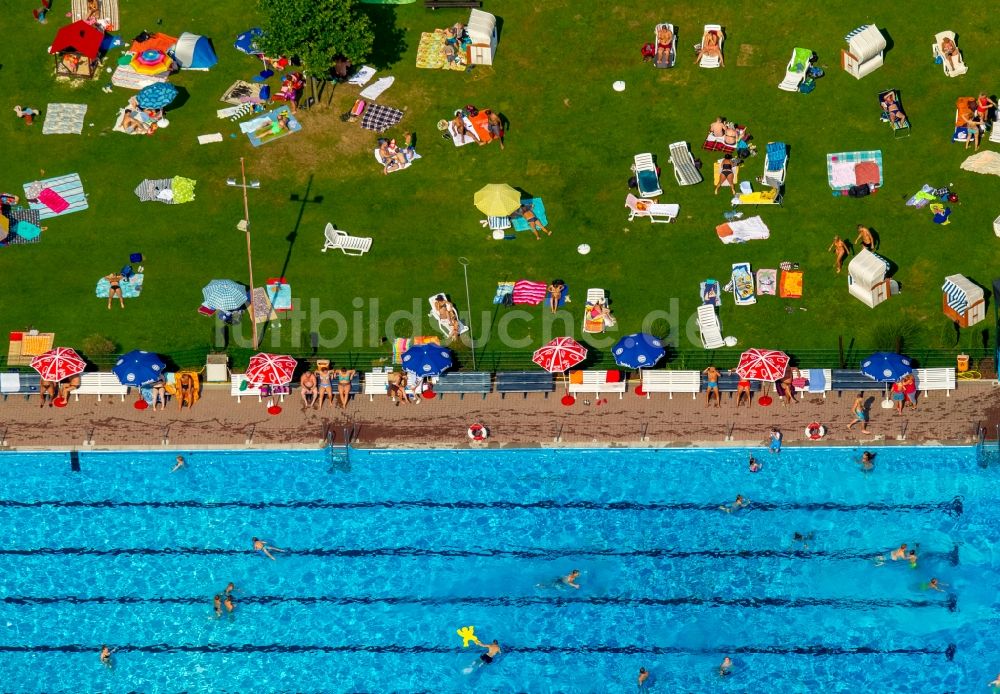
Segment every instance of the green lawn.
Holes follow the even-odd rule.
[[[79,171],[89,195],[89,211],[50,220],[40,244],[0,249],[1,328],[55,330],[58,344],[79,345],[88,334],[107,335],[124,349],[147,348],[196,364],[217,339],[214,322],[197,314],[203,284],[214,277],[248,278],[244,236],[234,228],[243,214],[240,193],[223,182],[239,173],[240,156],[262,188],[250,192],[255,282],[285,274],[301,310],[264,334],[267,349],[310,353],[310,332],[319,333],[320,350],[367,365],[394,311],[409,311],[420,324],[396,321],[396,335],[433,334],[426,316],[428,295],[448,291],[461,312],[468,312],[460,257],[467,258],[473,328],[488,365],[513,364],[551,335],[580,331],[585,289],[603,286],[611,296],[619,330],[591,341],[600,360],[618,336],[643,328],[674,335],[679,364],[705,361],[692,325],[701,279],[727,277],[731,263],[748,259],[755,269],[796,261],[805,271],[805,297],[797,301],[764,296],[754,306],[736,307],[727,295],[720,311],[724,334],[739,337],[739,347],[782,347],[805,361],[833,358],[840,337],[852,354],[893,344],[877,334],[906,334],[903,348],[932,362],[929,350],[955,348],[956,332],[940,310],[942,277],[959,272],[987,287],[993,279],[997,180],[958,169],[968,152],[950,141],[955,98],[997,85],[1000,72],[993,17],[967,5],[936,9],[882,2],[868,5],[869,14],[822,13],[814,2],[734,3],[713,13],[645,1],[626,4],[511,0],[487,5],[503,20],[495,67],[464,73],[415,69],[419,33],[463,19],[466,11],[426,11],[421,5],[367,6],[379,23],[374,64],[397,81],[380,101],[407,110],[396,136],[413,129],[423,158],[406,171],[384,176],[372,157],[376,135],[340,120],[358,95],[356,86],[336,86],[332,101],[300,114],[303,131],[255,150],[231,122],[215,118],[219,96],[234,79],[253,76],[260,64],[231,48],[234,35],[255,23],[247,3],[234,0],[157,8],[157,3],[123,3],[123,35],[128,39],[141,30],[196,31],[212,37],[221,61],[210,73],[184,72],[171,80],[188,94],[169,114],[171,126],[150,138],[111,133],[115,113],[132,91],[100,92],[110,75],[86,84],[55,83],[46,50],[62,18],[40,26],[30,18],[31,1],[0,19],[8,40],[0,76],[6,100],[0,125],[5,152],[0,188],[20,194],[23,181]],[[784,208],[756,208],[772,230],[770,240],[722,246],[713,230],[730,206],[708,183],[679,189],[666,158],[668,143],[686,139],[709,171],[715,155],[700,150],[708,124],[720,113],[748,126],[762,154],[748,162],[741,179],[761,175],[764,143],[779,138],[791,146]],[[836,276],[828,246],[835,232],[852,239],[858,222],[876,228],[904,292],[873,310],[847,295],[846,274]],[[536,242],[529,234],[501,243],[490,239],[471,200],[475,191],[489,182],[505,182],[543,197],[554,236]],[[682,205],[677,224],[628,223],[623,203],[633,154],[651,150],[663,165],[663,201]],[[855,149],[883,149],[886,184],[875,196],[859,200],[831,196],[826,180],[825,153]],[[506,147],[454,147],[439,136],[435,122],[467,103],[499,110],[511,120]],[[570,284],[573,301],[553,322],[542,307],[496,311],[491,302],[498,280],[558,278]],[[875,22],[892,36],[884,67],[859,82],[838,68],[844,34],[864,22]],[[45,109],[49,102],[87,102],[84,135],[43,136],[41,122],[29,128],[9,114],[14,103]],[[93,295],[97,278],[121,267],[134,250],[146,255],[144,295],[110,311]],[[196,202],[180,206],[140,203],[132,191],[142,179],[178,175],[198,179]],[[827,74],[809,96],[776,89],[795,45],[815,49]],[[639,50],[660,20],[679,26],[679,65],[664,71],[640,62]],[[960,199],[948,227],[933,225],[929,212],[902,204],[923,184],[954,185]],[[946,27],[957,31],[970,71],[950,80],[930,58],[933,33]],[[691,50],[707,20],[726,26],[725,69],[696,69]],[[375,237],[373,250],[362,258],[319,252],[328,220],[355,234]],[[879,119],[878,91],[897,87],[913,124],[913,136],[898,141]],[[962,335],[959,347],[982,346],[990,319]],[[219,130],[225,142],[199,147],[194,136]],[[616,78],[628,83],[621,95],[610,88]],[[575,252],[581,242],[592,246],[589,256]]]

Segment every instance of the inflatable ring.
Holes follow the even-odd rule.
[[[468,436],[471,440],[480,442],[486,440],[489,435],[488,429],[482,424],[475,423],[470,425],[467,431]]]
[[[819,440],[825,436],[826,430],[822,424],[818,422],[812,422],[805,428],[804,432],[806,437],[812,440]]]

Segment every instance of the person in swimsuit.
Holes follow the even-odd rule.
[[[194,404],[194,382],[192,376],[187,372],[180,376],[178,387],[178,399],[179,410],[184,408],[185,403],[190,409]]]
[[[334,402],[332,387],[332,376],[327,365],[321,365],[316,373],[316,377],[318,382],[319,393],[318,402],[314,405],[317,409],[321,408],[326,399],[329,398],[330,402]]]
[[[710,406],[714,394],[717,408],[721,406],[721,398],[718,385],[720,374],[713,363],[701,372],[706,376],[706,407]]]
[[[214,596],[213,603],[214,611],[217,618],[221,618],[222,614],[222,599],[221,595],[217,594]]]
[[[942,588],[947,586],[947,584],[943,584],[939,582],[937,578],[931,578],[927,585],[927,589],[932,589],[939,592],[945,592]]]
[[[902,126],[906,124],[907,119],[906,115],[897,102],[895,92],[889,91],[883,98],[881,104],[883,109],[888,116],[890,123]]]
[[[102,645],[100,653],[100,661],[103,665],[109,669],[113,669],[112,652],[106,645]]]
[[[893,384],[891,388],[891,399],[895,405],[897,411],[897,415],[901,415],[906,397],[905,394],[905,387],[902,382],[902,379]]]
[[[574,568],[570,573],[565,576],[561,578],[562,583],[571,587],[575,589],[580,589],[581,586],[577,583],[576,584],[576,580],[580,575],[580,571]]]
[[[731,674],[731,669],[733,664],[730,657],[726,656],[722,662],[719,668],[719,677],[725,677]]]
[[[727,129],[725,118],[722,116],[718,116],[714,122],[710,124],[710,135],[719,138],[724,137]]]
[[[407,379],[407,375],[405,371],[400,372],[392,372],[387,374],[388,394],[392,401],[398,405],[399,401],[408,404],[413,404],[406,391]]]
[[[729,513],[745,508],[748,504],[750,502],[740,495],[737,495],[733,504],[727,506],[725,505],[719,506],[719,509]]]
[[[501,654],[501,648],[500,648],[497,640],[493,640],[490,644],[483,644],[477,639],[475,640],[475,644],[487,650],[488,651],[480,656],[480,660],[483,665],[488,665],[492,663],[497,655]]]
[[[79,375],[74,375],[59,384],[59,396],[67,405],[69,402],[69,395],[80,387],[81,380]]]
[[[673,32],[666,26],[662,26],[657,29],[657,43],[655,57],[655,62],[659,64],[669,63],[671,59],[671,52],[673,40]]]
[[[954,57],[958,56],[959,54],[956,44],[950,37],[945,37],[940,44],[940,50],[948,64],[950,69],[954,69]]]
[[[854,243],[860,243],[862,246],[870,251],[874,251],[874,238],[870,229],[863,225],[857,224],[858,236]]]
[[[528,225],[534,234],[536,240],[540,240],[538,233],[539,230],[544,231],[549,237],[552,233],[542,224],[540,220],[533,211],[532,205],[529,203],[520,206],[511,216],[520,216]]]
[[[980,144],[981,133],[982,129],[982,119],[978,112],[974,113],[970,110],[964,117],[964,125],[967,135],[965,143],[965,149],[968,149],[969,143],[974,143],[976,152]]]
[[[866,473],[874,470],[874,454],[868,451],[864,451],[862,455],[861,461],[860,462],[861,470]]]
[[[989,123],[991,119],[992,109],[996,108],[997,104],[986,94],[981,92],[976,100],[975,107],[977,114],[980,118],[981,122],[985,123]]]
[[[223,602],[228,614],[232,615],[235,605],[233,598],[231,594],[227,594]]]
[[[752,406],[751,383],[747,378],[740,377],[740,378],[737,384],[736,405],[738,409],[741,405],[745,395],[748,407]],[[730,370],[730,373],[734,373],[736,370]]]
[[[160,404],[160,410],[164,410],[166,401],[166,393],[165,389],[166,385],[164,378],[161,378],[152,384],[153,401],[152,406],[153,411],[157,411],[157,405]]]
[[[808,550],[809,548],[808,542],[813,541],[815,534],[814,530],[807,533],[794,532],[793,537],[793,542],[801,542],[804,550]]]
[[[341,367],[336,373],[338,393],[341,408],[346,409],[351,393],[352,380],[356,370]]]
[[[233,593],[235,589],[235,585],[233,582],[229,582],[226,587],[224,592],[227,596]]]
[[[839,274],[841,272],[844,259],[848,256],[848,249],[846,245],[839,235],[835,235],[833,241],[827,251],[835,251],[836,256],[835,265],[836,272]]]
[[[644,688],[645,684],[649,677],[649,673],[644,667],[640,667],[638,677],[637,687],[640,689]]]
[[[719,45],[719,33],[715,30],[709,30],[704,36],[701,45],[698,50],[696,55],[695,64],[699,63],[703,56],[712,57],[716,57],[719,59],[720,67],[724,67],[723,57]]]
[[[438,294],[434,300],[434,312],[440,324],[447,326],[449,340],[457,339],[459,335],[459,320],[453,306],[444,294]]]
[[[107,307],[110,311],[113,299],[117,296],[121,307],[123,310],[125,308],[122,290],[120,284],[123,278],[122,274],[113,273],[104,277],[109,281],[108,300]]]
[[[186,462],[184,456],[178,455],[174,466],[170,472],[175,472],[179,470],[185,466]]]
[[[379,147],[379,155],[383,163],[384,167],[383,173],[387,175],[391,169],[400,168],[406,165],[407,161],[405,155],[399,149],[394,139],[382,141]]]
[[[753,473],[759,472],[762,468],[761,464],[752,454],[749,458],[748,467],[749,471]]]
[[[994,687],[996,689],[1000,689],[1000,674],[999,673],[995,680],[991,681],[988,686]]]
[[[794,394],[794,387],[792,381],[793,380],[790,374],[786,374],[785,377],[776,382],[776,390],[778,394],[783,400],[783,405],[789,405],[798,402]]]
[[[553,314],[557,312],[561,298],[566,286],[565,283],[560,280],[554,280],[548,287],[550,309]]]
[[[501,151],[504,149],[504,139],[503,141],[504,132],[503,125],[500,116],[491,110],[488,109],[483,112],[487,115],[487,129],[491,137],[499,142]]]
[[[917,562],[918,558],[915,550],[911,549],[907,556],[907,560],[909,563],[911,569],[917,569]]]
[[[461,144],[465,144],[467,139],[475,139],[470,136],[464,123],[462,111],[456,111],[454,117],[451,122],[452,131],[456,137],[461,137]]]
[[[851,410],[854,418],[847,428],[852,429],[854,425],[860,423],[862,428],[862,433],[866,434],[870,433],[867,427],[867,412],[865,406],[863,394],[859,392],[855,398]]]
[[[769,438],[769,451],[772,453],[776,453],[780,454],[783,436],[780,430],[776,427],[771,427]]]
[[[912,373],[904,374],[904,375],[901,379],[906,404],[908,404],[911,408],[916,409],[916,388],[915,379]]]
[[[905,558],[907,549],[906,543],[902,543],[896,550],[891,551],[890,555],[890,559],[893,561],[901,560]]]
[[[300,377],[300,393],[304,407],[307,408],[313,407],[318,395],[317,382],[316,375],[311,371],[305,371]]]
[[[47,403],[51,408],[57,395],[57,382],[41,379],[39,389],[40,407],[44,407]]]
[[[284,552],[285,550],[268,544],[267,542],[256,537],[252,537],[253,550],[261,552],[266,556],[273,561],[275,561],[275,557],[270,553],[273,551],[280,552]]]
[[[715,187],[715,194],[717,194],[722,184],[727,184],[730,188],[733,195],[735,195],[735,187],[734,183],[735,175],[735,169],[730,155],[725,155],[721,162],[719,170],[719,178]]]

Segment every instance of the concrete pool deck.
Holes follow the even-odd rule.
[[[546,398],[539,394],[501,398],[498,394],[440,397],[414,405],[394,405],[388,397],[354,397],[346,411],[326,406],[323,411],[304,410],[297,390],[286,400],[281,414],[272,417],[254,396],[239,403],[230,395],[229,384],[205,387],[196,407],[179,411],[173,403],[163,412],[134,409],[135,394],[122,401],[118,398],[85,396],[63,408],[40,408],[34,395],[29,401],[15,395],[0,404],[0,450],[25,450],[145,448],[154,449],[237,448],[247,447],[320,447],[331,430],[336,444],[344,444],[349,428],[353,427],[353,445],[360,447],[402,447],[671,446],[760,446],[772,425],[781,428],[786,445],[814,445],[804,436],[804,428],[815,420],[828,429],[823,445],[974,444],[977,424],[986,427],[986,437],[994,438],[1000,421],[1000,390],[993,381],[962,381],[949,397],[940,391],[919,398],[917,410],[905,409],[903,416],[880,406],[882,398],[876,389],[865,393],[871,404],[870,436],[847,428],[854,392],[822,396],[804,394],[799,403],[784,407],[778,399],[768,407],[756,405],[737,409],[730,395],[724,393],[722,408],[706,408],[703,392],[696,400],[687,395],[640,397],[630,390],[621,400],[613,394],[597,405],[597,398],[581,396],[573,406],[562,406],[559,391]],[[486,443],[471,442],[466,431],[472,422],[484,423],[491,433]]]

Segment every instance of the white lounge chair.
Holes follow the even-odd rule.
[[[772,149],[772,145],[781,145],[784,143],[768,143],[768,147],[765,152],[763,182],[775,188],[779,188],[784,184],[788,159],[787,146],[784,149],[784,155],[780,162],[772,162]],[[772,170],[772,163],[774,164],[774,170]]]
[[[339,249],[346,255],[362,255],[370,250],[372,243],[372,237],[359,237],[351,236],[345,232],[335,228],[332,224],[328,223],[325,229],[325,244],[321,251],[325,252],[330,248]]]
[[[778,86],[779,89],[790,92],[798,92],[800,86],[805,80],[808,74],[811,59],[814,52],[810,49],[795,47],[793,50],[792,56],[786,68],[786,73],[784,78]]]
[[[723,52],[724,34],[722,26],[717,24],[706,24],[703,31],[702,40],[712,31],[716,32],[718,36],[718,40],[719,56],[710,56],[702,53],[699,62],[699,66],[703,68],[718,68],[722,66],[723,62],[722,56]]]
[[[428,300],[431,308],[428,314],[432,321],[437,323],[439,330],[447,337],[452,336],[452,325],[450,320],[445,319],[438,315],[435,306],[438,297],[444,297],[448,308],[455,314],[458,325],[458,335],[468,332],[469,328],[457,318],[458,313],[450,299],[443,293],[439,293],[431,296]]]
[[[645,198],[654,198],[662,194],[656,167],[652,153],[643,153],[634,156],[633,170],[636,176],[638,190],[641,196]]]
[[[679,185],[684,186],[697,184],[703,180],[702,176],[696,165],[687,143],[683,141],[673,143],[669,146],[670,156],[670,160],[674,168],[675,177]]]
[[[587,290],[584,319],[583,320],[583,332],[591,334],[599,334],[604,332],[609,325],[612,325],[604,315],[603,310],[608,304],[605,290],[601,288],[591,288]],[[594,311],[598,315],[591,315]]]
[[[955,34],[951,31],[942,31],[935,35],[935,42],[932,48],[932,54],[935,59],[941,59],[944,72],[946,76],[951,77],[965,74],[968,70],[961,53],[960,49],[958,49]],[[946,56],[941,48],[942,43],[946,38],[954,43],[956,49],[955,53],[951,58],[952,65],[949,65],[948,57]]]
[[[725,345],[721,332],[721,325],[712,305],[704,304],[697,308],[698,329],[702,344],[705,349],[716,349]]]
[[[673,67],[676,61],[676,48],[677,40],[675,27],[669,23],[661,23],[656,26],[654,34],[654,45],[656,52],[652,61],[657,68],[668,68]],[[659,36],[662,29],[670,30],[671,36],[671,40],[669,50],[665,60],[657,60],[657,55],[660,51],[660,45]]]
[[[628,221],[633,221],[636,217],[648,218],[651,223],[661,222],[668,223],[674,220],[679,213],[679,204],[662,204],[650,199],[638,198],[629,192],[626,199],[625,204],[629,211]]]

